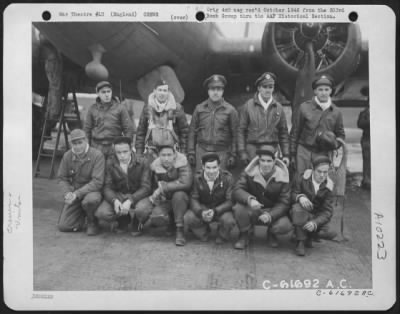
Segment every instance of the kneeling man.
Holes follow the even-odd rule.
[[[268,227],[267,237],[271,247],[278,247],[276,234],[284,234],[292,231],[293,227],[287,215],[290,208],[290,189],[288,169],[283,162],[275,157],[276,152],[274,147],[270,146],[262,146],[256,152],[257,156],[252,160],[242,173],[234,188],[233,194],[233,198],[237,203],[233,209],[240,233],[239,238],[235,245],[235,249],[243,249],[248,245],[249,239],[249,232],[257,223]]]
[[[233,187],[233,179],[231,174],[227,171],[220,169],[220,159],[218,153],[206,153],[201,158],[203,170],[198,171],[194,179],[194,184],[191,195],[191,210],[187,211],[184,217],[185,228],[191,230],[201,241],[208,241],[209,225],[213,221],[218,223],[218,234],[215,243],[220,244],[225,241],[229,240],[230,232],[236,224],[233,216],[231,196]]]
[[[138,202],[151,194],[150,170],[148,164],[143,160],[138,160],[135,154],[132,150],[130,137],[118,137],[113,141],[114,155],[107,160],[105,184],[104,189],[104,200],[99,207],[96,213],[96,217],[110,223],[112,227],[117,233],[126,231],[130,223],[131,219],[130,215],[133,215],[135,206]]]
[[[137,204],[135,211],[135,215],[141,227],[149,218],[152,225],[157,226],[168,225],[173,228],[172,221],[173,218],[176,228],[176,246],[183,246],[185,243],[183,228],[183,218],[189,204],[189,192],[193,181],[191,168],[185,155],[176,151],[174,147],[166,145],[159,148],[159,157],[153,161],[150,167],[151,168],[152,186],[155,190],[151,196],[144,199]],[[141,228],[139,229],[137,234],[141,234]]]
[[[104,174],[105,162],[103,154],[98,150],[89,146],[84,130],[76,129],[70,133],[70,139],[72,148],[64,154],[58,172],[58,178],[64,194],[64,205],[58,223],[58,229],[63,232],[79,231],[83,229],[86,216],[87,222],[87,235],[96,235],[98,232],[98,226],[95,212],[102,199],[101,191],[104,181]]]
[[[318,231],[329,222],[332,216],[333,208],[333,202],[334,196],[332,192],[333,188],[333,181],[328,177],[328,173],[330,166],[330,159],[325,156],[317,156],[312,161],[312,169],[307,170],[297,178],[293,185],[292,196],[293,205],[291,211],[292,220],[295,227],[295,233],[297,241],[296,252],[298,256],[305,256],[305,247],[312,247],[312,235]]]

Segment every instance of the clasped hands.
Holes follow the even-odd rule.
[[[123,216],[128,215],[129,211],[131,207],[132,203],[130,199],[128,199],[123,202],[119,201],[121,200],[116,199],[114,202],[114,210],[118,217],[119,216]]]
[[[258,218],[262,223],[267,224],[271,223],[272,219],[271,215],[267,212],[263,212]],[[255,199],[251,199],[249,203],[250,208],[253,210],[258,210],[263,208],[264,207],[263,204],[262,204]]]

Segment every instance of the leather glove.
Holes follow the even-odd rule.
[[[247,165],[250,161],[249,157],[246,151],[242,151],[240,154],[240,158],[241,162],[245,165]]]
[[[236,165],[236,158],[234,156],[230,156],[227,161],[227,168],[229,169],[233,169]]]
[[[189,153],[187,158],[190,165],[193,167],[196,165],[196,158],[194,154],[193,153]]]

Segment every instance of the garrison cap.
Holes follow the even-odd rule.
[[[203,82],[203,86],[207,88],[207,89],[211,87],[220,87],[224,88],[227,84],[227,80],[226,79],[223,75],[215,74],[208,78]]]
[[[312,84],[312,88],[315,89],[319,86],[323,85],[328,86],[332,88],[333,88],[334,82],[333,78],[330,76],[325,74],[320,76],[319,76],[313,80]]]
[[[131,146],[131,138],[126,136],[119,136],[114,139],[113,144],[115,145],[123,143],[129,144],[127,145]]]
[[[202,163],[204,166],[206,162],[213,161],[217,160],[219,165],[220,161],[220,159],[218,154],[214,152],[208,152],[204,154],[203,155],[201,158]]]
[[[318,165],[323,164],[331,164],[331,161],[328,156],[324,155],[317,155],[312,158],[312,163],[314,170]]]
[[[156,82],[154,86],[154,89],[158,88],[156,87],[167,85],[168,87],[168,82],[162,78],[159,78]]]
[[[71,142],[75,140],[86,138],[86,136],[85,132],[81,129],[75,129],[71,131],[70,136],[70,140]]]
[[[112,90],[112,86],[110,82],[106,81],[103,81],[99,82],[96,86],[96,93],[100,91],[102,88],[107,87],[111,88]]]
[[[270,145],[262,145],[258,150],[257,148],[256,153],[258,156],[265,155],[271,156],[274,160],[275,159],[275,155],[276,151],[274,147]]]
[[[277,79],[275,74],[271,72],[265,72],[256,80],[255,85],[257,88],[261,83],[268,84],[275,84],[275,82]]]

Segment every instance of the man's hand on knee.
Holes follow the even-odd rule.
[[[262,223],[267,224],[271,223],[272,219],[271,215],[267,212],[265,212],[261,215],[260,215],[258,219],[262,222]]]
[[[303,208],[307,210],[308,211],[312,211],[313,209],[313,204],[306,196],[302,196],[299,198],[299,202],[302,207]]]
[[[117,216],[120,216],[121,215],[122,207],[122,203],[117,199],[115,199],[113,203],[114,203],[114,210]]]
[[[203,221],[207,222],[207,223],[211,222],[214,216],[215,212],[213,209],[209,209],[202,212],[202,217]]]
[[[128,198],[122,205],[121,208],[121,215],[128,215],[129,211],[131,207],[132,203]]]
[[[315,222],[314,221],[310,221],[306,223],[303,227],[303,229],[309,231],[309,232],[313,232],[317,230],[317,226]]]
[[[73,192],[68,192],[64,197],[64,202],[69,205],[71,205],[77,198],[76,194]]]

